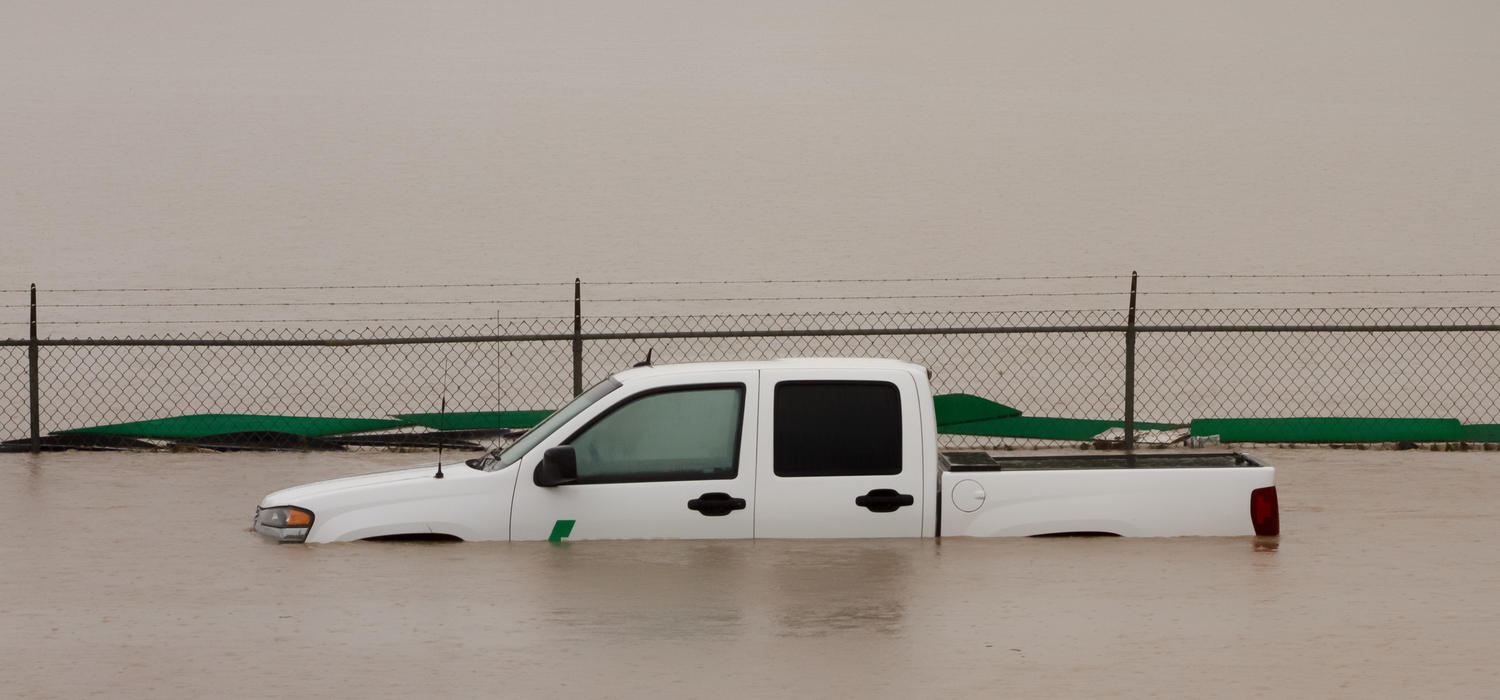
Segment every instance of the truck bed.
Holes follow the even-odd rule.
[[[1072,534],[1108,534],[1128,536],[1238,535],[1277,534],[1274,469],[1255,457],[1240,453],[1168,453],[993,457],[987,453],[953,452],[940,454],[940,536],[1026,536]]]

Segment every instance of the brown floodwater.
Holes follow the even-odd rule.
[[[0,506],[9,532],[0,544],[0,686],[5,696],[27,698],[138,697],[936,697],[945,695],[1047,697],[1478,697],[1500,688],[1500,454],[1267,449],[1256,452],[1278,466],[1283,537],[1253,538],[646,542],[274,545],[247,527],[256,501],[269,490],[311,480],[418,462],[425,456],[393,454],[0,454]]]

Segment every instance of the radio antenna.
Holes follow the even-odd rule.
[[[444,478],[444,474],[442,468],[442,457],[444,442],[446,403],[446,398],[443,394],[440,404],[439,432],[438,445],[437,471],[433,478],[440,479]]]

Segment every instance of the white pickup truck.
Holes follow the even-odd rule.
[[[928,372],[921,366],[898,361],[866,359],[791,359],[774,361],[689,364],[634,368],[605,379],[544,420],[505,450],[438,469],[432,466],[320,482],[270,493],[257,507],[254,530],[282,542],[323,542],[388,538],[436,538],[470,540],[561,540],[649,538],[845,538],[1105,534],[1129,536],[1278,535],[1279,519],[1273,468],[1244,454],[1114,454],[990,459],[985,453],[939,454]]]

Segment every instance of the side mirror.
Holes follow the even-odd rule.
[[[568,444],[547,449],[541,462],[536,468],[533,475],[534,482],[537,486],[550,487],[577,482],[577,468],[576,455],[573,447]]]

